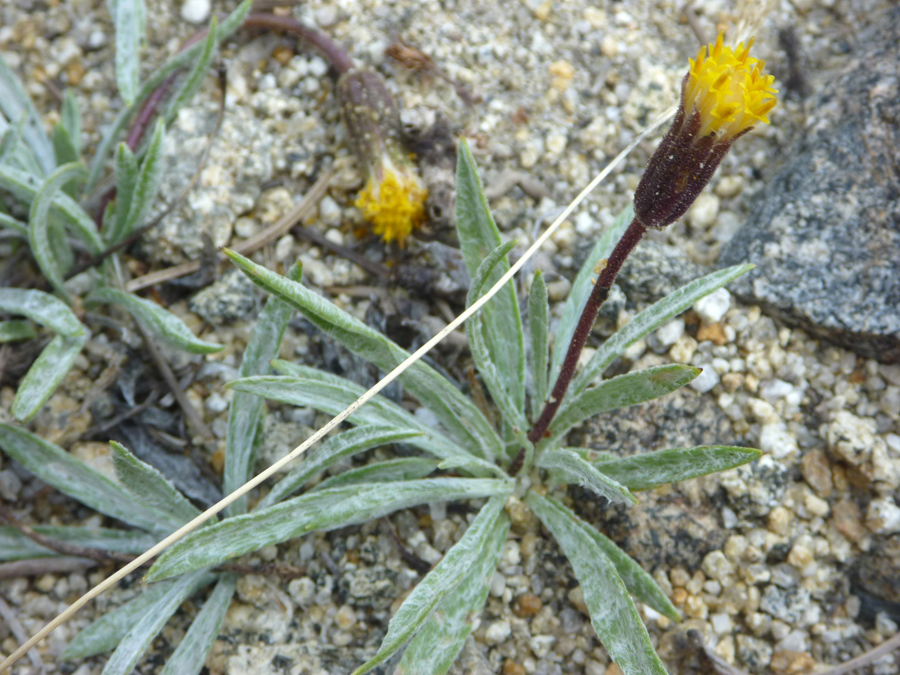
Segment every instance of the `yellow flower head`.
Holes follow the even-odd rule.
[[[373,232],[381,237],[387,244],[395,240],[401,247],[413,230],[425,221],[425,203],[428,193],[422,182],[413,170],[406,170],[397,167],[385,155],[379,176],[373,173],[355,201],[355,206],[361,210],[366,220],[371,223]]]
[[[723,139],[732,139],[745,132],[759,122],[768,123],[767,113],[775,106],[777,90],[773,88],[774,76],[763,74],[765,62],[749,56],[752,38],[745,47],[743,42],[734,48],[723,46],[723,36],[720,32],[715,43],[700,48],[696,60],[690,60],[691,67],[684,86],[683,103],[687,110],[695,110],[700,116],[700,128],[697,136],[701,138],[713,132]]]

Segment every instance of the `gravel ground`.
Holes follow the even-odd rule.
[[[747,673],[797,673],[859,655],[898,631],[888,614],[870,611],[858,588],[877,586],[879,570],[864,561],[883,559],[891,579],[890,535],[900,532],[900,367],[879,365],[785,327],[720,291],[630,350],[624,365],[645,366],[674,361],[705,367],[704,374],[671,404],[644,407],[586,425],[583,442],[598,448],[629,441],[604,421],[649,439],[651,449],[678,442],[699,445],[710,428],[719,442],[759,446],[767,455],[753,466],[644,496],[627,521],[638,527],[664,508],[695,514],[699,529],[680,542],[645,548],[628,543],[685,616],[679,625],[644,609],[649,631],[675,673],[711,672],[696,644]],[[687,57],[695,55],[699,41],[677,2],[527,1],[515,3],[312,0],[290,11],[327,32],[358,61],[382,71],[414,127],[436,110],[448,130],[468,135],[487,184],[498,226],[525,248],[539,222],[565,203],[648,122],[676,101]],[[282,216],[328,167],[335,172],[310,226],[381,264],[425,256],[419,241],[403,252],[357,236],[362,221],[352,202],[362,180],[344,142],[327,63],[291,38],[254,31],[239,33],[222,52],[228,73],[225,122],[199,187],[144,245],[131,267],[135,275],[201,255],[197,234],[205,231],[216,245],[247,239]],[[305,578],[244,577],[208,664],[209,673],[344,673],[372,654],[403,594],[421,578],[400,556],[384,524],[374,523],[262,550],[249,562],[281,560],[307,569]],[[537,530],[524,530],[506,545],[483,617],[457,669],[466,673],[618,675],[590,626],[581,594],[556,546]],[[0,51],[24,82],[48,125],[58,120],[58,89],[73,87],[82,106],[86,147],[92,148],[120,106],[115,94],[111,26],[104,2],[23,0],[0,5]],[[767,125],[741,140],[685,219],[651,238],[684,251],[695,264],[713,265],[809,112],[800,91],[783,98]],[[771,5],[756,33],[755,55],[768,60],[781,88],[798,71],[812,90],[841,65],[858,29],[883,2],[850,0],[743,3],[752,11]],[[412,343],[437,331],[460,306],[452,297],[424,299],[399,288],[383,288],[362,269],[300,238],[288,234],[256,255],[274,267],[302,259],[308,282],[360,318],[377,318]],[[223,447],[229,379],[252,327],[254,291],[229,275],[173,306],[204,338],[229,345],[207,361],[187,391]],[[539,258],[555,301],[564,300],[579,257],[627,203],[655,141],[647,141],[587,200],[587,206],[555,235]],[[37,432],[95,462],[106,457],[103,444],[77,442],[94,420],[80,405],[104,359],[88,351],[36,423]],[[32,633],[103,575],[100,571],[0,581],[0,591],[26,630]],[[413,552],[432,564],[460,537],[474,512],[465,505],[437,505],[393,515],[392,524]],[[208,0],[164,1],[150,8],[144,73],[163,61],[209,16]],[[38,492],[39,485],[2,458],[0,493],[32,522],[102,521],[65,499]],[[170,194],[177,194],[192,171],[190,145],[215,117],[217,91],[210,80],[194,107],[180,114],[172,130]],[[100,673],[103,658],[76,665],[56,661],[67,640],[94,618],[139,592],[135,577],[56,632],[41,649],[47,673]],[[295,321],[281,355],[316,365],[335,364],[365,380],[373,375]],[[310,411],[274,410],[266,425],[266,461],[286,451],[324,419]],[[399,38],[426,51],[445,75],[479,101],[471,105],[443,78],[406,69],[384,51]],[[197,609],[189,601],[135,672],[157,673]],[[729,2],[694,2],[695,26],[707,36],[736,24],[740,14]],[[457,336],[435,358],[463,381],[465,362],[454,362],[463,342]],[[802,61],[793,70],[777,37],[785,29],[793,31]],[[621,325],[644,305],[629,297],[606,320]],[[589,504],[584,510],[614,528],[621,514]],[[436,220],[421,238],[449,239],[446,225]],[[887,655],[869,672],[895,674],[899,663]],[[0,650],[9,653],[17,643],[0,625]],[[0,390],[0,416],[7,416],[13,391]],[[215,447],[207,460],[215,468],[222,459]],[[212,10],[230,10],[233,4],[215,2]],[[176,366],[200,366],[182,356]],[[415,320],[397,329],[397,316]]]

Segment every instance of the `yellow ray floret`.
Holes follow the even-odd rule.
[[[371,223],[373,232],[381,237],[387,244],[395,240],[402,246],[413,229],[421,225],[425,218],[425,209],[424,204],[428,192],[416,175],[411,171],[406,172],[385,166],[380,180],[373,175],[369,179],[365,187],[358,195],[355,204],[363,213],[366,220]]]
[[[720,32],[715,43],[700,49],[696,60],[690,60],[691,66],[684,94],[685,111],[693,109],[699,113],[701,125],[698,137],[713,133],[724,139],[732,138],[760,122],[768,123],[767,113],[775,106],[777,90],[773,88],[774,76],[763,74],[765,62],[749,56],[752,39],[745,46],[742,42],[735,48],[723,46],[723,36]]]

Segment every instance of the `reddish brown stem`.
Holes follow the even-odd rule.
[[[355,64],[347,53],[325,34],[315,29],[307,27],[293,18],[264,13],[248,14],[242,26],[246,27],[259,27],[288,32],[297,35],[309,43],[323,55],[339,73],[343,74],[354,68]]]
[[[530,441],[535,444],[544,437],[561,403],[575,374],[578,362],[600,308],[607,298],[617,275],[627,257],[633,250],[646,232],[646,228],[635,218],[617,244],[599,275],[580,317],[561,368],[559,376],[541,414],[528,435]]]

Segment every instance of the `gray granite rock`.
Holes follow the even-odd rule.
[[[215,325],[222,325],[241,318],[248,318],[254,311],[258,305],[257,292],[253,283],[239,270],[233,269],[227,271],[222,277],[194,295],[190,300],[189,305],[191,311],[199,315],[209,322]]]
[[[154,259],[176,264],[201,257],[204,247],[204,233],[218,249],[230,241],[234,222],[238,215],[251,211],[260,193],[262,185],[272,174],[271,154],[274,137],[264,129],[262,123],[246,108],[236,107],[226,111],[204,167],[195,185],[175,209],[143,238],[141,246],[148,255]],[[182,109],[167,131],[164,147],[164,167],[156,214],[178,199],[196,171],[215,126],[218,104],[213,102]]]
[[[900,219],[900,172],[897,161],[900,144],[900,8],[895,8],[876,19],[857,39],[858,48],[841,74],[821,90],[810,103],[806,130],[793,147],[785,149],[786,164],[759,197],[746,224],[725,248],[719,261],[723,265],[752,261],[758,267],[731,287],[731,291],[783,320],[868,357],[888,363],[900,361]]]

